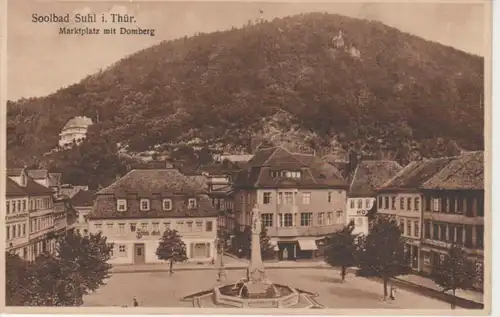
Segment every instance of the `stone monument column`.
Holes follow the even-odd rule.
[[[260,235],[261,231],[261,222],[260,213],[258,207],[254,206],[252,210],[252,221],[251,244],[251,258],[249,268],[249,275],[250,281],[255,282],[261,282],[266,280],[265,274],[264,267],[261,254]]]

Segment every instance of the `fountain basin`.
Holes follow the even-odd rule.
[[[300,295],[298,291],[285,285],[275,284],[269,286],[276,289],[276,296],[260,293],[251,293],[244,297],[239,296],[242,287],[245,287],[243,283],[239,284],[229,284],[215,287],[213,290],[213,299],[215,303],[230,307],[245,308],[289,308],[295,306],[299,303],[299,299]]]

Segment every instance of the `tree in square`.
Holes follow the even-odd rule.
[[[351,221],[348,225],[327,237],[326,242],[326,246],[324,255],[326,263],[333,267],[340,267],[341,271],[341,277],[342,281],[344,283],[346,274],[348,268],[356,264],[356,257],[358,246],[356,243],[357,236],[352,234],[354,227],[354,223]]]
[[[395,220],[388,219],[384,217],[377,216],[373,221],[373,225],[367,236],[363,238],[362,244],[357,255],[359,269],[356,275],[367,277],[377,277],[382,278],[383,282],[384,300],[387,300],[388,292],[387,286],[390,278],[400,275],[407,274],[411,271],[405,256],[404,245],[399,228]]]
[[[262,224],[260,235],[261,255],[263,260],[266,260],[273,259],[275,255],[274,246],[271,242],[270,238],[267,234],[267,230],[264,224]]]
[[[452,291],[453,298],[452,296],[451,308],[455,310],[456,302],[456,290],[459,289],[467,290],[472,288],[474,283],[474,279],[476,275],[475,268],[472,262],[467,257],[466,253],[461,245],[453,243],[448,250],[448,253],[444,257],[442,261],[432,268],[431,277],[435,282],[438,285],[442,288],[443,292]]]
[[[173,272],[173,262],[180,262],[184,261],[188,259],[186,252],[186,246],[182,239],[177,230],[166,229],[163,234],[156,252],[158,259],[168,261],[170,262],[170,274],[174,273]]]

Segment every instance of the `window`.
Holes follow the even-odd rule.
[[[127,207],[126,200],[124,199],[118,199],[117,202],[117,210],[120,211],[126,211]]]
[[[148,231],[149,224],[147,223],[141,223],[141,231]]]
[[[27,207],[26,209],[27,205],[26,200],[22,200],[22,211],[26,211]]]
[[[283,202],[283,193],[279,192],[281,193],[278,193],[278,199],[277,204],[282,204]]]
[[[263,203],[266,204],[270,204],[271,202],[271,193],[269,192],[264,192],[263,195]]]
[[[10,240],[10,226],[7,226],[6,229],[6,239],[9,240]]]
[[[13,225],[12,228],[12,238],[16,238],[16,225]]]
[[[378,208],[381,209],[383,204],[383,198],[384,197],[380,196],[378,198]]]
[[[332,193],[330,192],[328,192],[328,202],[331,203],[332,201]]]
[[[463,244],[463,227],[461,226],[456,226],[455,229],[455,242],[457,242],[459,244]]]
[[[10,212],[10,203],[8,200],[6,203],[6,214],[9,214]]]
[[[408,236],[412,236],[411,232],[412,230],[412,221],[408,219],[407,218],[406,224],[406,228],[407,230],[406,235]]]
[[[413,198],[409,197],[407,199],[407,208],[405,208],[409,211],[412,210],[412,199]]]
[[[365,199],[365,208],[367,209],[371,209],[371,199]]]
[[[482,217],[484,217],[484,196],[480,196],[482,197],[478,197],[477,202],[477,216]]]
[[[206,221],[206,230],[207,232],[211,232],[213,229],[213,222],[211,221]]]
[[[420,209],[420,198],[416,197],[414,201],[414,209],[415,211],[419,211]]]
[[[159,231],[159,223],[157,222],[153,223],[152,224],[152,230],[155,231]]]
[[[102,227],[102,224],[95,224],[95,226],[96,230],[100,231]]]
[[[396,198],[397,197],[393,196],[391,198],[391,209],[394,210],[396,209]]]
[[[400,209],[403,210],[404,210],[404,198],[402,197],[398,200],[400,200]]]
[[[281,227],[292,227],[293,225],[293,216],[291,213],[287,213],[285,214],[281,214],[281,224],[280,222]]]
[[[107,228],[109,229],[113,229],[113,225],[115,224],[112,223],[107,223]]]
[[[470,225],[466,225],[465,228],[465,247],[471,248],[472,246],[472,226]]]
[[[322,226],[322,225],[326,224],[324,223],[325,221],[325,214],[324,212],[320,212],[319,214],[318,212],[318,225]]]
[[[306,205],[309,204],[310,204],[311,200],[311,193],[309,192],[303,192],[302,195],[302,204]]]
[[[354,199],[350,199],[350,208],[353,209],[355,208],[355,203]]]
[[[188,209],[193,209],[197,207],[196,200],[195,198],[189,198],[188,201]]]
[[[135,232],[136,230],[136,224],[134,223],[132,223],[131,222],[130,227],[131,232]]]
[[[165,230],[170,230],[171,228],[171,223],[169,222],[165,222],[164,224]]]
[[[172,200],[170,199],[163,199],[162,204],[163,209],[164,211],[168,211],[172,210]]]
[[[293,204],[293,192],[285,192],[284,195],[284,204]]]
[[[333,223],[333,212],[328,212],[327,215],[327,225],[332,225]]]
[[[119,253],[122,254],[126,253],[126,245],[119,245]]]
[[[26,224],[23,224],[22,227],[22,232],[23,236],[26,236]]]
[[[432,200],[433,206],[432,211],[435,212],[439,212],[440,200],[439,198],[433,198]]]
[[[432,228],[433,228],[432,237],[433,240],[439,240],[439,225],[437,223],[433,223]]]
[[[312,224],[312,213],[301,213],[300,216],[300,225],[303,226],[311,226]]]
[[[417,219],[415,222],[414,220],[414,236],[418,238],[420,235],[420,223]]]
[[[16,203],[17,207],[17,211],[19,212],[23,211],[21,209],[21,204],[20,200],[17,200]]]
[[[197,232],[199,232],[203,231],[203,222],[201,221],[196,221],[196,228],[195,228]]]
[[[399,229],[402,236],[404,233],[404,219],[399,219]]]
[[[390,197],[386,196],[384,198],[384,209],[389,209],[389,198]]]
[[[358,199],[357,202],[357,208],[359,209],[363,208],[363,201],[362,199]]]
[[[149,211],[150,209],[150,203],[149,199],[141,199],[140,202],[140,210],[143,211]]]
[[[476,247],[479,249],[483,249],[484,247],[484,227],[482,226],[476,226]]]
[[[193,222],[192,221],[188,221],[186,222],[187,226],[187,230],[189,231],[192,231],[193,226]]]
[[[336,214],[336,223],[338,224],[342,224],[343,222],[342,215],[343,217],[342,212],[343,211],[337,211]]]
[[[273,214],[267,213],[263,214],[261,214],[261,218],[262,224],[266,227],[272,227],[273,225]]]
[[[16,211],[16,202],[14,201],[13,200],[12,205],[13,209],[12,212],[15,213]]]
[[[431,237],[431,225],[430,221],[425,221],[424,225],[425,237],[425,238],[430,239]]]

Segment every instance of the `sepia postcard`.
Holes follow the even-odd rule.
[[[125,314],[412,315],[486,315],[491,313],[491,14],[492,1],[277,1],[3,0],[1,12],[1,48],[2,146],[2,229],[4,233],[2,313]]]

